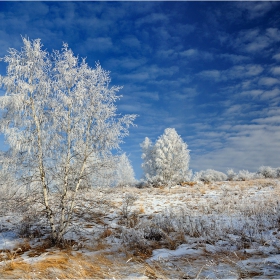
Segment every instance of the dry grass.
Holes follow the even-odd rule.
[[[84,228],[92,228],[94,226],[91,224],[86,224],[85,223]]]
[[[197,184],[196,182],[183,182],[179,185],[184,186],[190,186],[191,187]]]
[[[110,247],[103,239],[98,239],[94,245],[89,247],[87,246],[85,247],[91,250],[92,251],[101,251],[106,249]]]
[[[149,278],[150,279],[169,279],[165,270],[158,262],[156,262],[149,264],[145,264],[143,274]]]
[[[157,242],[153,242],[150,247],[144,248],[137,248],[137,244],[133,244],[136,245],[131,247],[127,246],[124,246],[120,248],[119,248],[118,252],[119,254],[123,254],[125,257],[125,258],[135,262],[142,262],[152,256],[153,249],[157,249],[161,248]]]
[[[106,256],[102,254],[92,257],[88,257],[84,256],[80,253],[72,254],[68,254],[64,252],[58,252],[57,254],[51,255],[47,253],[43,260],[27,263],[21,260],[7,262],[0,270],[1,278],[12,278],[17,279],[21,278],[36,279],[48,279],[52,278],[67,279],[83,278],[106,279],[115,277],[118,278],[117,267],[116,268],[117,262],[112,261]]]
[[[30,250],[31,247],[28,241],[26,239],[24,242],[16,244],[15,248],[11,250],[8,249],[0,250],[0,262],[5,261],[5,262],[9,261],[13,261],[18,258],[21,257],[19,256]]]
[[[86,256],[80,253],[68,253],[62,252],[46,253],[43,260],[27,263],[19,259],[5,264],[0,271],[1,278],[28,279],[75,279],[79,278],[86,279],[90,278],[99,279],[125,278],[134,273],[145,276],[151,279],[158,279],[183,278],[186,273],[182,270],[173,269],[171,270],[162,263],[155,261],[148,264],[145,260],[152,255],[142,252],[137,252],[133,254],[123,249],[115,254],[111,253],[94,255],[95,256]],[[238,261],[246,259],[247,256],[241,253],[207,253],[206,251],[201,260],[189,258],[185,260],[187,265],[192,265],[194,273],[200,273],[207,265],[207,260],[211,260],[212,264],[225,263],[229,264],[234,267]],[[241,268],[236,268],[236,273],[241,277],[252,277],[257,275],[253,275]],[[205,266],[199,265],[204,262]],[[121,256],[125,253],[125,258]],[[182,258],[182,265],[184,261]]]
[[[112,236],[119,238],[119,229],[110,229],[104,221],[104,213],[93,211],[84,225],[85,228],[94,228],[96,222],[103,230],[95,243],[87,242],[86,251],[96,252],[91,256],[86,256],[73,250],[73,245],[70,241],[68,250],[63,249],[59,252],[50,248],[47,242],[33,248],[26,242],[18,245],[12,250],[0,250],[0,260],[3,264],[0,268],[0,278],[28,278],[32,279],[67,278],[123,278],[128,277],[130,272],[156,279],[158,278],[165,279],[177,276],[183,279],[183,274],[175,274],[178,272],[168,270],[164,263],[155,262],[147,264],[145,260],[151,257],[154,249],[166,248],[175,250],[180,244],[188,243],[188,234],[186,233],[186,241],[184,232],[168,232],[162,241],[148,240],[147,246],[142,248],[135,242],[129,247],[128,245],[122,246],[121,250],[112,254],[107,237]],[[246,181],[217,182],[209,184],[198,184],[186,183],[182,186],[177,186],[169,191],[167,187],[163,188],[137,189],[140,198],[133,207],[127,219],[126,227],[137,229],[137,225],[141,225],[141,219],[148,221],[153,219],[155,213],[163,213],[165,207],[169,207],[174,203],[174,212],[186,203],[189,213],[209,213],[207,209],[213,209],[218,213],[223,213],[227,211],[241,211],[240,205],[251,202],[250,195],[257,189],[251,190],[252,186],[256,186],[261,189],[270,186],[274,186],[272,192],[265,196],[268,205],[275,202],[276,196],[280,198],[280,187],[277,180],[259,179],[258,180]],[[222,252],[210,254],[207,250],[196,259],[189,258],[185,261],[194,266],[194,270],[198,269],[198,275],[203,270],[202,266],[207,264],[207,260],[212,259],[215,263],[224,263],[234,267],[236,263],[250,257],[241,250],[235,253]],[[122,205],[123,192],[119,189],[115,194],[114,199],[108,209],[110,210],[118,208]],[[212,191],[218,191],[213,194],[220,198],[216,205],[216,197],[201,195]],[[255,276],[240,270],[238,277]],[[24,253],[29,257],[28,262],[23,261],[20,255]],[[115,222],[122,225],[125,223],[118,217]],[[125,189],[125,193],[134,192],[134,187],[130,190]],[[263,207],[257,208],[253,214],[257,211],[263,212]],[[184,261],[180,259],[181,268],[184,269]],[[246,204],[244,210],[248,209]],[[204,209],[205,204],[208,208]]]
[[[200,194],[202,195],[206,194],[206,193],[208,189],[208,188],[203,187],[201,188],[200,189]]]
[[[145,213],[145,209],[143,205],[144,204],[140,204],[139,208],[139,212],[140,214],[144,214]]]
[[[113,232],[112,231],[111,229],[107,228],[102,232],[101,236],[100,234],[100,238],[103,238],[101,239],[111,236]]]

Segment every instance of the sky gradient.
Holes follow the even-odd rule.
[[[62,48],[62,42],[66,42],[76,55],[87,58],[87,63],[93,67],[98,60],[103,68],[111,72],[112,85],[123,85],[120,94],[124,96],[118,103],[118,111],[122,114],[139,114],[135,122],[137,126],[130,129],[130,136],[126,138],[122,148],[129,156],[138,179],[141,177],[141,151],[140,144],[147,135],[154,142],[163,132],[166,127],[175,128],[191,150],[190,168],[196,171],[210,168],[225,172],[230,167],[237,171],[243,169],[254,171],[262,165],[279,167],[280,143],[280,47],[280,2],[160,2],[0,2],[0,57],[5,56],[9,47],[19,49],[22,45],[21,35],[33,39],[40,38],[45,48],[49,51]],[[0,62],[0,74],[4,76],[6,67],[5,63]],[[0,147],[4,147],[2,136]]]

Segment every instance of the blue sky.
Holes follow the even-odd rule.
[[[124,96],[118,103],[119,112],[123,114],[135,113],[139,115],[135,122],[137,126],[130,129],[130,136],[125,139],[122,149],[130,156],[137,178],[141,177],[141,150],[139,145],[146,136],[155,141],[163,132],[165,128],[174,127],[188,145],[191,152],[190,168],[196,171],[209,168],[224,171],[230,168],[254,171],[261,165],[280,166],[280,107],[280,2],[162,2],[0,2],[0,57],[4,56],[10,46],[18,49],[22,46],[21,35],[33,39],[40,38],[46,50],[60,49],[63,42],[67,42],[74,52],[81,57],[87,57],[88,64],[94,66],[95,61],[99,61],[104,69],[111,71],[112,85],[123,85],[120,93]],[[5,64],[0,62],[0,74],[5,74]]]

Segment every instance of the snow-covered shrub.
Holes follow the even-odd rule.
[[[254,179],[256,175],[255,173],[252,173],[247,170],[240,170],[237,175],[237,180],[244,181]]]
[[[142,149],[142,156],[143,162],[141,166],[143,170],[144,176],[144,180],[145,178],[147,182],[152,182],[156,172],[155,173],[155,168],[154,153],[152,141],[147,137],[146,137],[144,141],[140,145]]]
[[[257,173],[253,173],[252,179],[264,179],[265,178],[261,173],[255,172]]]
[[[258,171],[258,173],[262,175],[265,178],[275,178],[277,176],[276,169],[273,168],[269,166],[261,166]]]
[[[133,168],[126,154],[124,153],[119,157],[119,161],[117,165],[116,176],[116,185],[119,186],[130,186],[136,183],[134,172]]]
[[[224,181],[227,179],[227,175],[222,172],[217,171],[212,169],[206,169],[208,170],[196,172],[194,175],[192,180],[195,181],[201,181],[207,183],[218,181]]]
[[[144,172],[144,176],[147,181],[148,182],[154,185],[179,184],[177,183],[183,182],[189,179],[190,175],[189,168],[189,159],[190,161],[189,151],[187,148],[187,144],[183,142],[183,141],[174,128],[168,128],[164,130],[164,134],[160,136],[154,145],[154,147],[152,143],[149,138],[146,137],[144,141],[141,145],[143,153],[142,154],[143,163],[142,166]]]
[[[275,174],[276,178],[280,178],[280,167],[279,167],[275,169]]]
[[[138,199],[137,195],[132,194],[128,193],[126,193],[123,198],[122,207],[122,212],[124,217],[127,218],[128,218],[131,208],[134,204],[134,202]]]
[[[236,178],[236,174],[233,169],[229,169],[228,171],[227,169],[227,180],[230,181],[234,181]]]
[[[129,247],[130,249],[138,251],[145,253],[149,250],[150,251],[151,250],[150,245],[146,238],[145,237],[145,233],[143,229],[137,229],[129,228],[131,229],[122,228],[121,238],[125,245]]]
[[[138,181],[137,181],[134,186],[137,188],[141,189],[144,188],[148,187],[148,185],[146,181],[142,180]]]

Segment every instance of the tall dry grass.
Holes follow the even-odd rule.
[[[0,269],[1,278],[26,279],[71,279],[84,278],[82,279],[91,278],[98,279],[119,278],[119,276],[116,267],[117,263],[110,260],[107,256],[100,254],[93,257],[88,257],[80,253],[70,254],[63,252],[57,252],[55,253],[47,253],[39,260],[32,259],[28,262],[18,259],[7,261]]]

